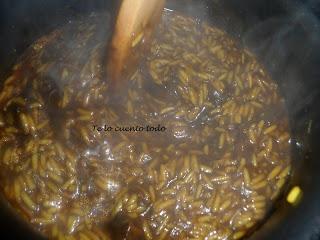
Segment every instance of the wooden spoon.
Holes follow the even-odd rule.
[[[165,2],[165,0],[122,0],[116,20],[115,26],[112,38],[109,45],[107,63],[107,75],[113,85],[119,85],[128,75],[130,71],[130,68],[134,68],[138,60],[133,57],[133,50],[142,42],[148,41],[155,27],[161,18]]]

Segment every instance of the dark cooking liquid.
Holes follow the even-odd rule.
[[[279,195],[290,173],[289,135],[287,115],[276,85],[268,76],[251,54],[241,48],[223,32],[204,23],[166,11],[148,56],[144,56],[140,66],[130,78],[128,85],[120,93],[111,91],[102,71],[106,34],[99,25],[105,15],[93,15],[81,21],[73,22],[38,40],[27,50],[13,70],[12,76],[7,79],[0,93],[1,112],[0,117],[0,184],[6,197],[34,227],[50,238],[59,239],[238,239],[248,234],[264,218]]]

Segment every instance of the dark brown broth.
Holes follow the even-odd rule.
[[[243,237],[264,219],[270,208],[279,195],[290,173],[289,135],[287,115],[276,85],[251,54],[238,46],[236,42],[220,30],[198,21],[175,13],[166,12],[151,47],[151,54],[144,56],[139,68],[130,78],[128,85],[120,94],[113,92],[105,79],[102,67],[105,33],[100,32],[99,25],[102,15],[92,16],[82,21],[71,23],[40,39],[27,50],[13,70],[12,76],[7,79],[0,95],[0,128],[1,162],[0,183],[4,193],[10,202],[25,215],[34,226],[48,237],[58,239],[235,239]],[[115,127],[148,126],[166,127],[165,131],[114,131]],[[95,130],[105,125],[113,127],[113,131]]]

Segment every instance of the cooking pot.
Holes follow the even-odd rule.
[[[279,85],[289,113],[292,138],[292,157],[295,168],[289,184],[283,195],[265,222],[248,239],[255,240],[269,239],[312,240],[320,239],[320,149],[318,145],[320,136],[320,110],[318,105],[320,101],[320,20],[320,4],[315,0],[307,1],[269,0],[168,0],[166,7],[207,21],[223,29],[255,53],[272,77]],[[71,0],[67,1],[57,0],[3,0],[0,4],[0,85],[6,77],[10,68],[21,54],[34,40],[59,26],[80,16],[105,9],[111,13],[116,13],[116,1],[104,0]],[[19,217],[5,199],[1,196],[0,207],[0,236],[10,235],[9,239],[44,239],[34,231]],[[298,184],[303,192],[303,197],[297,206],[293,206],[286,202],[285,197],[289,190]]]

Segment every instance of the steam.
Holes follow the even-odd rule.
[[[294,119],[291,123],[291,128],[300,135],[304,134],[311,118],[315,118],[314,113],[317,112],[316,99],[320,99],[320,71],[319,67],[320,59],[320,31],[319,20],[315,14],[320,15],[320,2],[316,0],[298,1],[264,1],[248,0],[244,2],[236,0],[206,0],[202,1],[192,0],[168,0],[167,8],[180,11],[188,15],[201,18],[201,19],[221,28],[240,41],[247,48],[256,55],[259,60],[271,76],[273,80],[277,82],[280,88],[281,94],[285,99],[290,119]]]
[[[305,113],[319,95],[320,72],[318,67],[320,58],[320,29],[317,18],[312,11],[310,5],[297,4],[284,7],[287,14],[269,18],[256,24],[247,30],[243,35],[243,41],[246,46],[256,54],[272,76],[279,84],[281,88],[282,94],[285,98],[291,117],[300,120],[294,124],[300,125],[305,124],[306,118],[301,118]],[[312,5],[315,1],[309,1]]]

